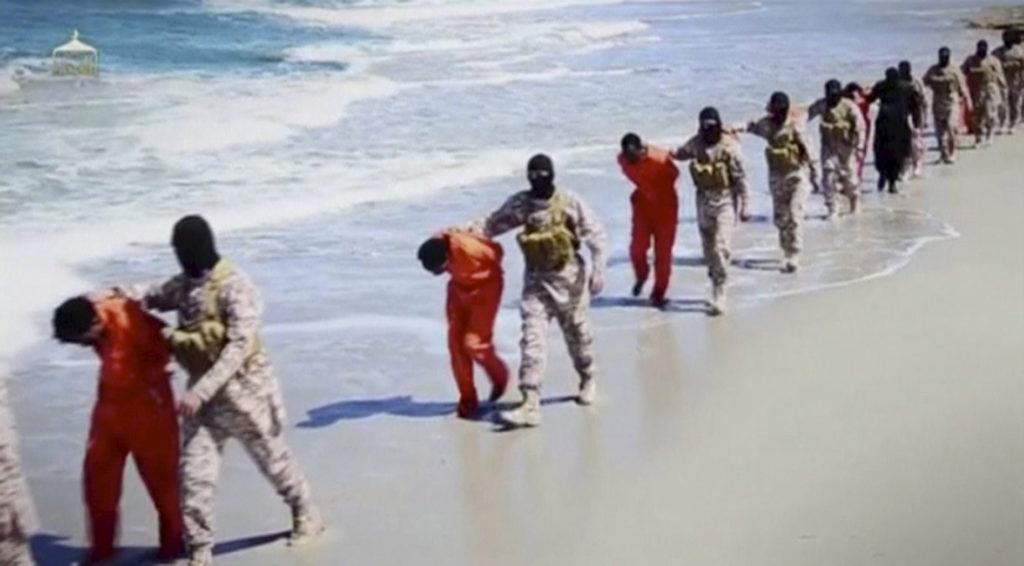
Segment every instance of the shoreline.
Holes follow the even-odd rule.
[[[519,435],[490,435],[485,423],[463,423],[445,418],[411,418],[385,399],[340,398],[372,406],[366,417],[343,417],[336,427],[306,426],[323,397],[286,395],[293,410],[288,434],[322,501],[331,529],[323,543],[293,552],[259,534],[285,528],[284,512],[238,449],[229,451],[218,505],[219,539],[226,542],[217,563],[403,563],[416,559],[457,564],[574,563],[585,557],[596,563],[671,563],[681,555],[708,564],[756,563],[769,555],[789,564],[850,563],[901,556],[898,539],[878,530],[908,528],[910,517],[895,510],[895,523],[880,516],[876,531],[859,523],[851,536],[889,547],[870,551],[841,540],[842,521],[817,508],[839,503],[864,514],[879,512],[854,498],[834,502],[820,485],[850,480],[811,470],[810,509],[796,523],[823,527],[790,532],[792,514],[767,527],[744,517],[772,516],[799,491],[780,470],[843,465],[834,458],[846,448],[825,443],[821,431],[789,426],[793,420],[825,426],[853,445],[863,430],[849,430],[818,412],[833,407],[835,417],[865,420],[874,406],[839,406],[828,393],[851,393],[830,371],[866,389],[869,382],[887,394],[907,395],[895,386],[902,374],[882,373],[857,358],[892,328],[911,329],[898,336],[918,346],[905,352],[885,351],[878,363],[894,363],[905,372],[922,371],[907,358],[928,356],[927,340],[943,354],[955,353],[939,314],[945,278],[965,279],[948,263],[966,261],[989,267],[993,251],[976,259],[962,247],[1010,245],[1003,239],[976,241],[978,202],[950,192],[978,182],[970,168],[996,163],[994,178],[1020,178],[1005,173],[1018,163],[968,151],[955,168],[928,167],[937,177],[908,185],[903,198],[882,200],[884,206],[925,212],[957,233],[923,238],[903,263],[887,273],[751,301],[716,321],[701,315],[665,314],[615,305],[593,310],[604,379],[599,406],[583,413],[557,399],[572,387],[571,371],[559,342],[553,344],[544,428]],[[151,542],[153,527],[149,502],[129,466],[126,477],[124,540],[130,554]],[[63,455],[36,457],[37,494],[50,510],[79,505],[55,475],[60,459],[79,451],[62,443]],[[429,385],[411,385],[410,413],[445,405],[451,395],[450,380],[436,379]],[[878,289],[914,296],[916,288],[934,304],[918,300],[916,318],[886,327],[872,317],[903,316],[904,303]],[[47,556],[56,557],[82,538],[64,522],[44,532],[72,539],[47,545]],[[996,342],[1012,370],[1021,366],[998,340],[1022,335],[1011,321],[1007,337],[985,328],[989,343]],[[71,267],[85,279],[111,261],[106,257]],[[999,195],[1009,203],[991,223],[998,227],[1021,202],[1015,193]],[[999,140],[993,152],[1004,156],[1022,148],[1020,138]],[[15,368],[43,346],[35,341],[11,360]],[[350,454],[369,454],[368,463],[340,456],[316,457],[341,448]],[[282,378],[304,368],[281,356]],[[914,384],[929,397],[940,395],[916,374]],[[1006,404],[1016,403],[1018,390],[1002,383]],[[900,434],[883,421],[868,433]],[[703,295],[703,288],[680,286],[680,296]],[[1005,557],[1024,557],[1022,549],[1004,544]],[[960,564],[935,551],[931,564]],[[924,359],[922,366],[940,374],[947,367]],[[90,390],[94,382],[83,378],[69,387]],[[984,555],[984,547],[967,544],[962,552]],[[818,371],[797,359],[809,351]],[[979,540],[1006,531],[994,524]],[[911,420],[928,419],[907,403]],[[245,230],[225,235],[225,240],[248,237]],[[972,211],[961,228],[957,214]],[[1013,274],[1014,263],[994,272]],[[871,461],[872,469],[886,467],[886,461]],[[845,343],[854,334],[862,348]],[[394,532],[408,539],[394,545]],[[390,454],[378,454],[381,441]],[[959,251],[947,258],[948,245]],[[339,398],[337,386],[326,394]],[[961,321],[971,322],[961,307]]]
[[[998,30],[1019,29],[1024,30],[1024,6],[1017,7],[991,7],[982,9],[982,14],[967,20],[966,24],[969,29]]]

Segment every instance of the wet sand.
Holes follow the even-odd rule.
[[[558,346],[551,366],[544,426],[538,430],[496,434],[488,424],[384,415],[318,431],[315,444],[293,432],[331,521],[331,536],[315,547],[295,552],[273,545],[223,556],[225,563],[296,563],[597,564],[968,564],[1007,565],[1024,563],[1024,363],[1024,254],[1020,253],[1024,135],[982,152],[965,152],[956,168],[930,168],[931,179],[909,185],[908,197],[895,197],[893,207],[925,208],[954,225],[962,237],[931,244],[898,274],[856,285],[768,302],[712,321],[699,314],[662,315],[634,309],[597,309],[598,343],[604,378],[600,406],[584,411],[556,397],[572,391],[570,366]],[[394,461],[356,477],[347,461],[359,459],[360,427],[393,426]],[[221,498],[222,536],[240,536],[246,530],[239,487],[226,486]]]
[[[298,551],[284,547],[289,515],[236,444],[228,449],[217,505],[218,564],[680,564],[843,564],[1016,565],[1024,562],[1024,349],[1024,229],[1021,225],[1024,136],[1016,136],[982,152],[964,152],[955,168],[928,168],[929,179],[908,185],[905,195],[884,198],[889,208],[925,210],[956,228],[961,237],[931,242],[896,274],[852,285],[742,306],[719,320],[704,317],[696,288],[668,314],[627,306],[621,301],[598,301],[594,314],[603,379],[598,406],[581,410],[567,399],[576,385],[561,342],[553,342],[542,429],[501,433],[490,421],[464,422],[451,417],[450,383],[438,383],[437,395],[342,400],[330,405],[315,391],[286,391],[293,425],[288,435],[322,505],[331,530],[321,542]],[[42,564],[68,564],[78,557],[82,543],[55,534],[80,532],[82,506],[67,478],[50,479],[49,472],[81,457],[77,446],[53,447],[53,465],[36,471],[32,485],[39,507],[47,511],[45,533],[34,542]],[[122,540],[128,557],[142,557],[155,539],[152,511],[133,470],[127,470]]]

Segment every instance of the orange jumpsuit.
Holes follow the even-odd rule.
[[[101,360],[98,394],[92,417],[83,473],[84,495],[88,510],[92,548],[89,556],[97,562],[113,556],[118,524],[123,472],[127,456],[131,455],[159,516],[160,558],[173,557],[184,551],[182,514],[180,507],[178,476],[179,450],[178,425],[167,366],[170,358],[170,352],[161,334],[162,322],[144,312],[137,303],[121,298],[113,298],[97,302],[95,306],[102,326],[101,336],[94,348]]]
[[[446,313],[449,327],[448,342],[453,372],[460,395],[458,414],[464,417],[471,416],[478,409],[478,399],[473,377],[473,362],[479,363],[484,368],[495,392],[503,392],[508,380],[508,368],[497,355],[492,342],[494,325],[503,291],[503,275],[501,265],[503,251],[499,244],[473,234],[452,232],[444,235],[448,245],[448,261],[447,270],[451,276],[448,288]]]
[[[632,210],[632,227],[630,255],[637,282],[646,281],[650,270],[647,258],[647,253],[653,238],[655,282],[651,297],[655,302],[664,300],[669,284],[672,267],[672,249],[674,245],[678,220],[678,198],[675,185],[679,172],[667,151],[648,146],[646,156],[636,163],[631,163],[620,153],[618,160],[624,174],[636,188],[631,196]]]

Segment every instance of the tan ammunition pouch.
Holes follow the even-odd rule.
[[[168,333],[167,338],[176,361],[190,376],[190,385],[213,367],[226,343],[226,326],[220,318],[217,303],[218,294],[223,281],[232,273],[232,266],[227,260],[221,259],[212,271],[204,299],[202,316],[199,321],[189,325],[176,328]],[[257,338],[247,359],[253,357],[262,350],[262,342]]]
[[[781,174],[788,174],[796,171],[801,168],[803,161],[800,147],[793,139],[791,132],[784,137],[772,142],[766,147],[765,153],[770,172]]]
[[[967,69],[972,78],[978,81],[988,82],[996,80],[997,76],[996,72],[991,66],[986,66],[978,65]]]
[[[835,122],[822,121],[820,125],[820,132],[822,139],[850,143],[854,142],[854,129],[846,120],[833,121]]]
[[[551,198],[549,222],[542,226],[533,228],[529,226],[516,237],[523,254],[526,265],[530,270],[546,272],[561,270],[571,261],[575,254],[578,244],[575,234],[567,226],[564,197],[560,192],[556,192]]]
[[[693,160],[690,165],[690,172],[695,185],[699,190],[706,191],[719,191],[729,188],[731,184],[731,180],[727,163],[723,161],[710,161],[700,162]]]

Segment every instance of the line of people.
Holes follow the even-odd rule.
[[[922,82],[913,76],[910,62],[903,61],[869,90],[831,78],[824,84],[824,96],[807,107],[806,121],[819,120],[820,160],[815,160],[803,130],[801,115],[784,92],[772,93],[762,118],[727,126],[714,106],[700,110],[697,133],[674,151],[646,144],[636,132],[623,135],[618,161],[623,174],[635,188],[631,195],[631,238],[629,253],[635,277],[631,295],[640,296],[652,272],[648,255],[653,246],[654,280],[650,298],[653,307],[666,307],[678,221],[677,162],[688,162],[695,193],[697,226],[712,288],[707,313],[718,316],[726,311],[732,236],[739,222],[749,221],[749,190],[739,135],[746,133],[764,139],[773,217],[782,254],[781,272],[791,274],[799,270],[805,202],[810,192],[823,193],[829,221],[839,217],[840,195],[848,201],[851,215],[858,212],[862,174],[871,132],[870,109],[877,104],[873,145],[879,189],[896,193],[901,179],[920,176],[925,156],[924,132],[930,107],[943,163],[952,163],[958,129],[955,112],[964,107],[981,133],[978,144],[991,135],[995,116],[1004,115],[1003,130],[1009,135],[1021,119],[1024,93],[1024,47],[1021,32],[1007,32],[1003,48],[991,57],[983,41],[961,70],[950,64],[950,50],[944,46]],[[459,392],[458,416],[473,419],[480,409],[473,376],[474,362],[484,369],[491,383],[490,402],[502,398],[509,380],[507,366],[496,354],[491,338],[503,288],[502,247],[492,238],[521,227],[517,240],[525,261],[524,285],[520,306],[521,323],[519,385],[524,398],[518,406],[500,413],[501,420],[516,427],[540,425],[540,392],[547,349],[547,326],[552,317],[558,321],[579,379],[579,405],[594,403],[597,373],[588,314],[589,297],[602,291],[608,244],[599,220],[579,194],[556,187],[554,165],[549,157],[537,154],[527,163],[528,190],[519,192],[482,220],[440,231],[422,244],[417,255],[424,268],[435,275],[450,274],[447,304],[450,358]],[[589,273],[580,249],[583,244],[592,252]],[[963,71],[971,74],[974,82],[963,79]],[[930,106],[925,89],[933,93]]]
[[[115,560],[122,476],[127,456],[134,459],[159,516],[159,560],[170,561],[187,552],[190,566],[212,564],[214,500],[222,451],[228,438],[238,440],[292,512],[291,545],[316,539],[325,528],[308,483],[284,439],[285,415],[281,393],[260,335],[262,306],[258,291],[243,271],[218,253],[212,229],[200,216],[186,216],[175,224],[170,242],[182,272],[159,284],[122,286],[66,300],[53,313],[53,336],[61,342],[91,347],[100,359],[99,381],[82,476],[91,539],[86,563],[99,564]],[[633,186],[630,256],[636,278],[631,294],[640,296],[651,274],[647,254],[654,242],[652,305],[666,306],[678,217],[677,162],[687,162],[696,191],[697,222],[712,289],[708,314],[725,313],[731,238],[737,223],[749,220],[749,190],[739,138],[744,132],[764,139],[774,223],[778,230],[784,274],[798,271],[805,201],[811,189],[822,192],[831,219],[838,215],[840,194],[848,200],[851,213],[858,211],[859,187],[871,126],[867,111],[878,102],[874,150],[882,187],[894,191],[901,172],[919,172],[924,153],[919,141],[924,127],[924,85],[934,93],[931,108],[943,163],[954,161],[959,108],[970,110],[977,143],[987,143],[998,125],[1010,133],[1024,115],[1024,51],[1020,32],[1010,32],[992,56],[983,41],[960,70],[951,65],[947,47],[922,81],[915,81],[906,62],[869,91],[829,79],[823,98],[808,106],[807,119],[819,119],[821,181],[797,111],[784,92],[772,93],[764,116],[746,123],[728,126],[713,106],[699,112],[697,134],[670,152],[645,143],[635,132],[622,137],[618,164]],[[449,274],[447,308],[451,364],[459,392],[458,417],[477,418],[480,409],[473,377],[474,363],[483,367],[491,383],[490,402],[503,398],[510,373],[493,346],[493,329],[504,287],[503,250],[494,238],[514,229],[526,264],[520,307],[522,327],[519,381],[523,401],[498,416],[511,427],[541,425],[540,392],[546,370],[548,324],[558,321],[579,379],[577,403],[590,406],[595,400],[598,374],[589,319],[590,298],[603,290],[608,247],[603,225],[582,197],[556,185],[554,162],[541,153],[527,163],[529,189],[514,194],[493,212],[475,221],[438,232],[420,246],[417,257],[431,274]],[[0,564],[32,564],[27,541],[37,522],[19,469],[4,389],[0,391]],[[175,403],[166,365],[173,358],[188,376],[186,393]],[[177,324],[170,327],[147,311],[176,312]],[[580,250],[590,250],[589,267]]]

